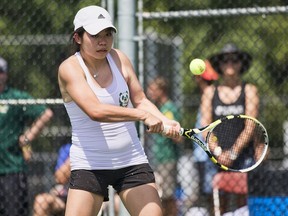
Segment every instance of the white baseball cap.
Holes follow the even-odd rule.
[[[104,8],[97,6],[89,6],[83,8],[78,11],[74,19],[74,31],[81,27],[83,27],[89,34],[94,35],[98,34],[101,31],[107,28],[113,28],[116,32],[117,30],[113,24],[110,16],[108,12]]]

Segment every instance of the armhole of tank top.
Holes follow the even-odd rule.
[[[125,80],[121,72],[117,66],[111,54],[109,52],[107,56],[108,57],[106,57],[108,61],[113,77],[113,79],[112,83],[116,82],[117,84],[120,80],[118,79],[123,79],[125,82]]]
[[[106,58],[107,58],[111,71],[114,77],[115,76],[116,76],[115,70],[113,70],[114,68],[120,72],[116,64],[115,63],[115,62],[111,54],[109,53],[108,53]]]
[[[118,71],[117,76],[119,76],[126,82],[124,77],[121,71],[118,67],[116,63],[115,62],[114,58],[113,57],[110,53],[108,53],[107,58],[109,62],[111,68],[112,65],[117,71]],[[115,75],[114,72],[116,71],[113,71],[114,76]]]
[[[110,53],[108,53],[107,58],[108,61],[114,78],[113,81],[113,82],[115,81],[118,89],[118,83],[123,83],[121,82],[125,83],[126,86],[127,84],[127,88],[130,95],[130,89],[129,91],[128,85],[123,75],[115,62],[114,58],[113,57]]]

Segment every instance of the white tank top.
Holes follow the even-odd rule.
[[[84,169],[91,170],[116,169],[149,162],[145,154],[137,133],[135,122],[120,122],[108,123],[93,121],[82,111],[74,101],[72,101],[64,104],[70,119],[72,130],[72,145],[70,151],[71,170]],[[132,107],[128,86],[110,54],[107,55],[107,59],[109,63],[113,76],[113,82],[106,88],[101,88],[94,85],[93,79],[79,52],[75,53],[81,66],[85,73],[88,84],[95,94],[101,103],[109,104],[126,107]]]

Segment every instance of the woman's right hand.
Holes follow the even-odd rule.
[[[152,133],[162,133],[164,129],[164,127],[162,121],[158,118],[152,114],[147,112],[146,115],[146,119],[145,117],[144,124],[145,124],[147,128],[147,132]]]
[[[144,123],[147,127],[147,132],[152,133],[161,133],[166,136],[170,138],[178,139],[180,136],[179,132],[181,127],[179,123],[177,121],[171,120],[168,119],[165,123],[160,119],[150,113],[147,113],[147,116],[144,122]],[[164,131],[164,123],[167,127],[168,125],[170,129],[166,131]],[[168,123],[169,121],[169,125]]]

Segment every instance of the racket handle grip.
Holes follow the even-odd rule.
[[[172,126],[164,125],[164,128],[162,132],[165,133],[169,132],[168,131],[171,127]],[[180,135],[183,135],[184,130],[182,127],[179,132]]]
[[[164,128],[162,132],[165,133],[169,132],[168,131],[171,127],[172,126],[164,125]]]

